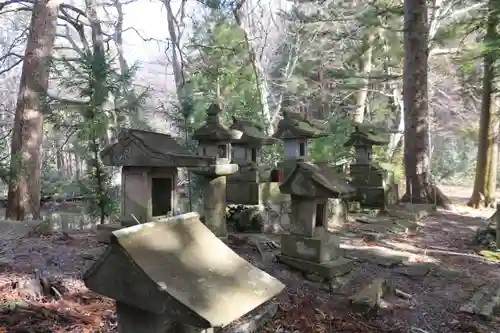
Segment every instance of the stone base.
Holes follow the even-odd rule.
[[[320,237],[308,237],[299,235],[287,234],[282,234],[281,245],[282,253],[287,256],[295,258],[300,258],[309,261],[318,263],[330,261],[344,254],[344,250],[340,248],[340,239],[338,236],[324,232],[318,232]]]
[[[345,275],[351,271],[353,265],[353,261],[343,257],[339,257],[335,259],[325,262],[321,263],[317,263],[309,261],[303,260],[281,254],[276,257],[280,262],[293,268],[297,269],[306,273],[316,273],[324,277],[324,278],[329,279],[340,276]]]

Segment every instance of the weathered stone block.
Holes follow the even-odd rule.
[[[299,270],[306,273],[316,273],[323,277],[327,279],[332,279],[332,278],[345,275],[351,271],[353,264],[352,260],[343,257],[339,257],[333,260],[328,261],[320,263],[304,260],[287,256],[287,255],[282,254],[277,256],[277,259],[284,264]]]
[[[287,234],[282,235],[281,245],[282,253],[287,256],[315,262],[319,263],[332,260],[344,254],[344,251],[339,247],[340,243],[340,240],[338,236],[326,233],[320,238],[314,238],[297,235]]]
[[[372,315],[376,313],[383,297],[392,292],[386,280],[381,278],[377,278],[358,292],[349,298],[353,307],[355,311],[363,312]]]

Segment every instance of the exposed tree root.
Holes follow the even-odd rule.
[[[427,184],[422,187],[421,191],[414,191],[411,193],[406,192],[402,197],[400,201],[401,202],[413,203],[418,204],[436,204],[436,206],[446,209],[451,209],[451,202],[447,196],[435,185]]]

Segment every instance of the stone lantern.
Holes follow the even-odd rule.
[[[373,156],[372,154],[373,146],[383,146],[389,143],[387,139],[380,135],[380,130],[377,131],[374,126],[367,124],[357,124],[354,131],[350,135],[348,141],[343,145],[346,147],[354,147],[355,153],[355,163],[351,164],[350,168],[351,184],[358,190],[357,199],[363,207],[378,208],[382,208],[396,200],[397,202],[397,186],[393,186],[390,181],[391,175],[389,171],[373,164]],[[391,196],[387,195],[392,192]]]
[[[215,164],[204,167],[189,169],[194,173],[203,176],[203,191],[204,213],[205,224],[210,228],[215,235],[222,238],[227,237],[226,209],[227,199],[226,191],[227,187],[227,176],[233,174],[238,171],[238,165],[230,163],[231,151],[231,140],[236,139],[236,134],[221,123],[220,116],[221,110],[218,104],[212,104],[207,110],[206,122],[201,127],[194,131],[193,138],[198,141],[199,146],[198,155],[215,158]]]
[[[214,103],[206,110],[206,120],[204,125],[194,131],[193,135],[193,139],[198,141],[199,145],[198,152],[198,156],[203,156],[217,158],[220,164],[229,163],[231,158],[231,140],[233,137],[233,133],[221,123],[220,116],[221,110],[219,105]]]
[[[273,137],[283,140],[284,160],[278,167],[278,168],[283,170],[283,175],[285,179],[295,167],[297,161],[308,161],[308,147],[309,139],[319,138],[328,136],[325,126],[317,121],[308,119],[300,114],[291,112],[283,112],[283,119],[279,122],[277,130],[274,134]]]
[[[238,138],[232,141],[232,161],[240,165],[251,164],[251,163],[258,164],[261,162],[261,153],[263,145],[271,145],[277,142],[277,139],[268,136],[264,133],[264,129],[261,125],[251,121],[233,117],[233,122],[230,127],[230,128]]]

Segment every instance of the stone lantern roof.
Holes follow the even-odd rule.
[[[357,124],[354,131],[350,134],[349,139],[345,142],[344,147],[356,146],[360,146],[387,145],[389,141],[385,132],[381,129],[373,125],[369,124]]]
[[[277,139],[266,135],[263,126],[255,122],[235,117],[233,117],[233,123],[229,128],[235,132],[241,132],[240,138],[232,141],[234,143],[245,144],[249,145],[253,144],[266,145],[270,145],[276,143]]]
[[[304,116],[298,113],[290,112],[283,112],[283,117],[278,124],[277,130],[274,134],[273,137],[281,139],[289,139],[312,138],[316,138],[325,137],[329,135],[327,132],[328,130],[327,126],[316,120],[308,119]]]
[[[222,124],[220,118],[220,114],[222,111],[218,104],[214,103],[215,104],[210,105],[206,112],[206,121],[202,126],[195,130],[193,134],[193,138],[199,142],[227,141],[229,141],[236,138],[236,134],[228,128]]]
[[[337,175],[327,169],[322,169],[317,165],[307,162],[298,162],[295,168],[289,176],[284,181],[280,186],[281,192],[295,196],[313,198],[344,198],[352,196],[356,193],[356,189],[349,184],[341,175]]]

